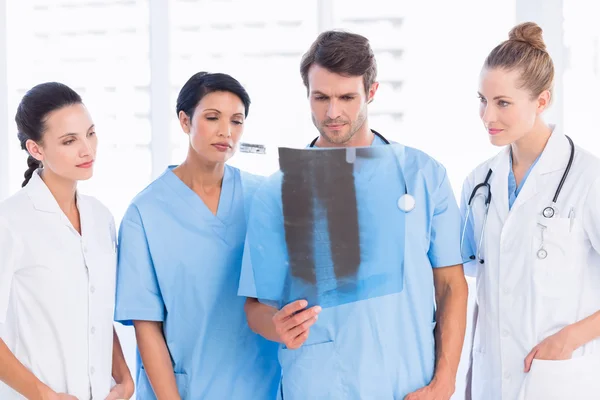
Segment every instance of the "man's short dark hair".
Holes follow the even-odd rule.
[[[356,34],[343,31],[334,31],[322,32],[313,43],[310,48],[303,56],[301,62],[300,70],[303,82],[308,91],[309,87],[308,78],[308,73],[311,66],[315,63],[331,72],[339,74],[343,76],[362,76],[365,90],[367,95],[372,84],[376,81],[377,73],[377,67],[375,57],[369,41],[366,37]]]

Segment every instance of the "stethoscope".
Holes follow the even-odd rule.
[[[490,167],[483,182],[475,186],[471,193],[467,206],[467,211],[463,225],[461,236],[461,249],[463,249],[465,235],[467,226],[472,209],[472,205],[475,198],[483,196],[485,209],[483,222],[479,239],[476,250],[476,255],[472,255],[468,258],[475,261],[476,257],[480,264],[484,264],[484,260],[481,254],[481,250],[483,242],[483,238],[487,221],[489,208],[492,198],[491,186],[489,181],[493,171]],[[556,190],[551,204],[542,210],[542,214],[545,218],[552,219],[557,213],[556,203],[561,192],[562,188],[571,168],[573,162],[575,151],[574,143],[570,137],[565,135],[569,142],[570,146],[570,156],[565,170]],[[548,257],[548,253],[544,246],[543,231],[546,227],[540,224],[542,231],[541,244],[536,254],[537,258],[542,260]],[[479,193],[480,189],[484,189],[486,193]]]
[[[411,212],[415,208],[416,202],[414,197],[408,193],[407,187],[405,182],[405,193],[398,199],[397,204],[398,208],[402,211],[406,213]],[[383,141],[387,145],[391,144],[384,136],[374,130],[370,130]],[[310,143],[309,147],[313,148],[317,141],[319,137],[317,137]]]

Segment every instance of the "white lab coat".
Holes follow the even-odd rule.
[[[569,159],[570,145],[563,134],[555,130],[538,162],[532,170],[510,212],[508,206],[508,183],[510,148],[506,148],[496,156],[477,167],[467,178],[463,187],[461,206],[464,221],[467,201],[475,185],[483,182],[489,169],[494,170],[490,180],[492,194],[482,252],[484,263],[471,262],[465,265],[465,271],[477,278],[477,299],[478,315],[475,328],[472,358],[472,400],[509,400],[600,399],[600,340],[591,341],[575,351],[572,359],[564,361],[534,360],[530,372],[524,374],[524,359],[534,346],[566,326],[581,320],[600,310],[600,160],[576,145],[573,164],[557,201],[558,215],[549,220],[541,215],[543,209],[550,205]],[[483,200],[478,198],[467,226],[472,235],[472,249],[479,242],[483,217]],[[541,261],[536,255],[542,240],[542,230],[538,223],[546,226],[543,235],[547,258]]]
[[[114,224],[111,213],[94,198],[81,195],[76,196],[81,220],[82,236],[75,230],[38,174],[38,169],[26,187],[0,204],[0,336],[19,361],[39,379],[57,392],[65,392],[75,396],[80,400],[104,400],[110,391],[112,370],[113,320],[116,272],[116,242]],[[0,400],[14,400],[24,398],[0,381]]]

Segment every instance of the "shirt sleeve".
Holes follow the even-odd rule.
[[[116,294],[115,321],[131,326],[134,320],[153,321],[164,322],[165,312],[165,307],[158,282],[143,223],[139,210],[135,205],[131,205],[126,212],[119,229],[119,237]]]
[[[462,259],[460,253],[460,223],[461,221],[460,212],[444,167],[439,167],[440,184],[432,195],[433,197],[434,210],[431,222],[430,231],[430,244],[428,255],[431,264],[434,268],[457,265],[462,263]]]
[[[280,174],[275,174],[258,190],[254,193],[247,221],[247,229],[238,292],[238,296],[252,297],[270,305],[280,301],[286,280],[287,268],[287,249],[285,238],[281,201],[281,178]]]
[[[467,178],[463,184],[462,190],[460,210],[461,214],[461,225],[460,229],[461,241],[461,253],[465,274],[469,276],[476,276],[478,263],[470,257],[476,256],[476,248],[474,230],[474,216],[471,214],[468,215],[468,203],[473,185],[469,183],[469,178]]]
[[[13,278],[14,274],[19,266],[19,261],[22,250],[22,244],[10,229],[7,221],[0,217],[0,324],[5,323],[8,309]]]
[[[583,215],[581,216],[584,229],[590,241],[592,246],[597,253],[600,254],[600,177],[598,177],[592,185],[588,193],[584,206]],[[576,214],[575,218],[577,218]]]
[[[249,246],[248,239],[247,237],[244,246],[243,258],[238,291],[238,295],[244,297],[257,298],[256,288],[255,284],[253,268],[252,267]]]

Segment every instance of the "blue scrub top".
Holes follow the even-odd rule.
[[[237,296],[246,227],[240,171],[227,165],[216,217],[201,199],[172,172],[172,165],[135,198],[124,216],[120,229],[115,320],[129,326],[133,320],[162,321],[164,334],[171,357],[178,388],[182,399],[258,399],[274,399],[279,391],[280,369],[277,360],[277,344],[264,339],[249,329],[244,312],[244,298]],[[137,399],[156,399],[143,366],[137,365]]]
[[[517,186],[512,166],[512,151],[509,160],[508,190],[509,210],[511,209],[526,181],[530,173],[540,158],[541,154],[536,159],[526,172],[519,186]]]
[[[461,264],[460,243],[460,213],[443,166],[421,151],[406,147],[403,170],[409,191],[416,199],[416,208],[407,214],[404,275],[402,292],[323,309],[305,344],[298,350],[290,350],[281,345],[279,355],[283,377],[281,389],[285,400],[326,398],[337,399],[402,399],[409,393],[427,385],[432,380],[435,364],[435,345],[434,340],[435,312],[433,268]],[[246,251],[240,281],[239,295],[257,298],[252,265]],[[281,221],[272,220],[272,230],[265,230],[265,243],[273,243],[272,239],[284,235]],[[275,174],[264,184],[276,187],[281,184],[281,174]],[[281,198],[271,198],[271,208],[281,208]],[[373,145],[383,145],[383,141],[376,137]],[[386,223],[386,215],[379,215],[380,223]]]

